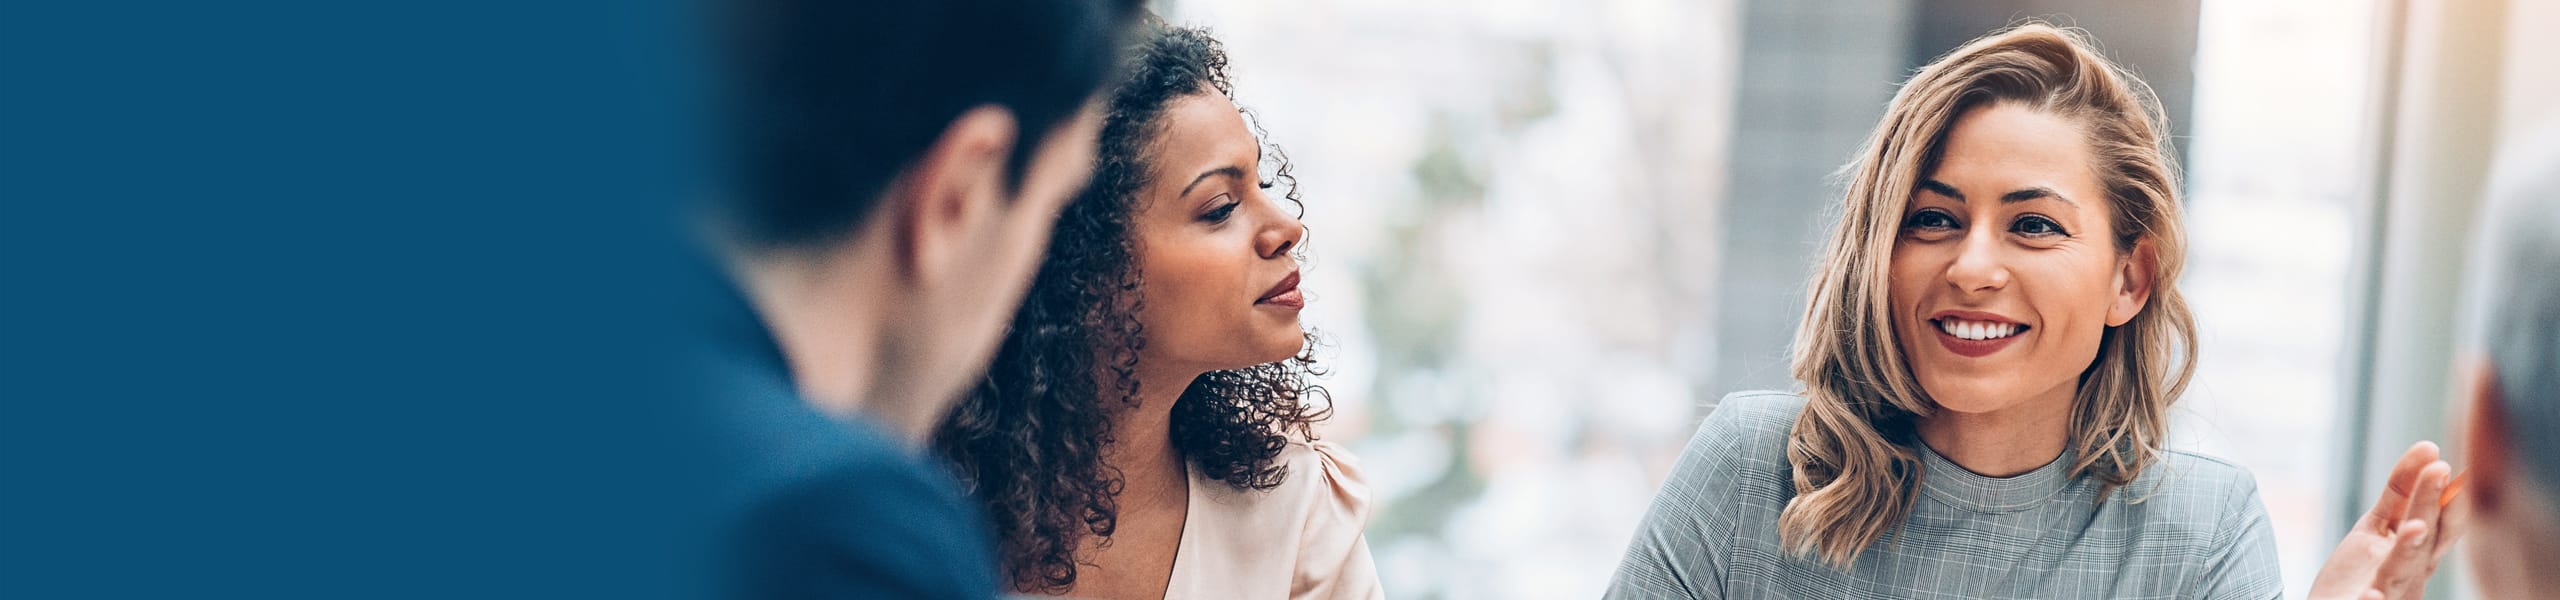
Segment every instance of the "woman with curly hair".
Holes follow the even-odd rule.
[[[1234,105],[1224,50],[1206,31],[1151,23],[1129,55],[1118,86],[1109,93],[1093,184],[1061,214],[1045,260],[987,376],[938,431],[935,442],[985,507],[999,532],[1004,577],[1017,592],[1104,598],[1382,598],[1362,532],[1368,512],[1366,489],[1343,449],[1315,440],[1313,425],[1328,416],[1325,391],[1308,380],[1316,371],[1309,335],[1299,322],[1298,252],[1305,233],[1285,157],[1265,149],[1246,113]]]

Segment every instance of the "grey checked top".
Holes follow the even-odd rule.
[[[1780,548],[1777,524],[1780,511],[1795,494],[1784,450],[1788,433],[1806,401],[1786,392],[1747,392],[1727,396],[1711,413],[1687,447],[1639,527],[1605,597],[1615,599],[1827,598],[1893,599],[2061,598],[2166,599],[2277,598],[2282,587],[2270,524],[2251,475],[2235,465],[2191,453],[2169,452],[2134,482],[2097,503],[2097,482],[2067,476],[2069,453],[2032,473],[1993,479],[1966,471],[1923,446],[1922,491],[1905,523],[1866,549],[1845,573],[1811,558],[1789,556]]]

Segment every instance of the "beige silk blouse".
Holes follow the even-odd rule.
[[[1372,600],[1384,598],[1363,532],[1371,507],[1369,492],[1348,452],[1331,442],[1292,442],[1276,458],[1288,471],[1280,486],[1267,490],[1245,490],[1206,477],[1194,468],[1189,477],[1188,507],[1166,595],[1167,599],[1304,600]]]

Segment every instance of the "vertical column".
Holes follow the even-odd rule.
[[[1911,29],[1912,0],[1866,0],[1814,3],[1779,0],[1751,0],[1744,5],[1742,63],[1735,113],[1718,280],[1714,292],[1714,369],[1701,396],[1711,399],[1743,389],[1791,389],[1787,353],[1801,315],[1808,270],[1842,194],[1831,175],[1851,156],[1878,119],[1903,76],[1903,55]]]

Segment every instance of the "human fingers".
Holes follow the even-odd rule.
[[[2421,470],[2436,461],[2441,451],[2430,441],[2420,441],[2412,445],[2395,464],[2382,492],[2369,512],[2360,520],[2360,524],[2377,532],[2387,534],[2392,531],[2393,525],[2405,519],[2403,515],[2415,490]]]
[[[2398,524],[2391,551],[2375,574],[2373,589],[2392,599],[2415,599],[2423,596],[2424,584],[2434,569],[2430,526],[2426,520],[2411,519]]]
[[[2458,540],[2467,533],[2471,524],[2469,503],[2458,501],[2467,480],[2467,472],[2454,476],[2447,485],[2439,503],[2443,512],[2437,520],[2438,525],[2434,545],[2434,560],[2441,561],[2445,555],[2457,547]]]

